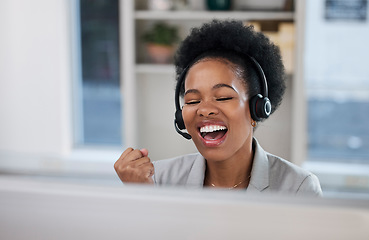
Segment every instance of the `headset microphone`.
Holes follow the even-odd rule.
[[[175,129],[177,132],[178,133],[184,137],[185,138],[189,140],[192,138],[191,135],[185,132],[183,132],[178,128],[176,120],[174,120],[174,123]]]

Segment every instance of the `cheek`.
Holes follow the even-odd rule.
[[[248,104],[248,102],[241,102],[238,106],[231,111],[228,112],[230,117],[230,118],[234,120],[238,127],[242,128],[246,128],[250,125],[251,127],[251,116]]]
[[[182,114],[183,120],[186,126],[190,125],[192,119],[193,120],[194,118],[194,111],[192,110],[188,107],[184,107],[182,110]]]
[[[242,99],[240,101],[233,104],[233,106],[227,108],[230,110],[229,113],[235,115],[237,115],[239,117],[241,116],[243,118],[249,116],[250,116],[249,102]]]

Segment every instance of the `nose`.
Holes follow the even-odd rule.
[[[220,112],[219,111],[215,106],[210,103],[206,102],[203,102],[202,104],[201,102],[198,108],[197,113],[200,117],[207,117],[212,115],[216,115]]]

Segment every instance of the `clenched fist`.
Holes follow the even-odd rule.
[[[127,148],[122,154],[119,159],[115,162],[114,167],[118,175],[122,182],[127,183],[146,183],[153,184],[152,177],[154,173],[154,167],[150,160],[148,156],[148,151],[145,149],[138,150],[140,149]]]

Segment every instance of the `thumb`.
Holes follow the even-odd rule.
[[[143,157],[147,157],[148,155],[148,150],[144,148],[142,149],[140,149],[141,154],[142,152]]]

